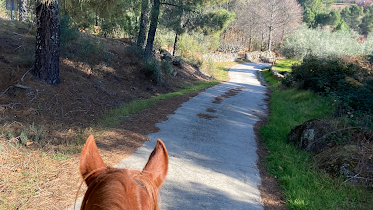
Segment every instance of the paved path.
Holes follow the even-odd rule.
[[[116,167],[142,169],[158,138],[163,140],[169,153],[169,170],[166,180],[161,189],[161,210],[182,210],[189,209],[193,210],[206,209],[214,210],[223,209],[240,210],[263,209],[259,191],[257,187],[261,183],[259,173],[256,164],[257,160],[255,135],[252,127],[259,119],[255,116],[264,114],[263,100],[266,89],[259,82],[256,77],[257,70],[266,66],[266,64],[247,63],[235,65],[229,72],[230,81],[210,88],[185,103],[172,115],[168,116],[168,120],[157,124],[161,131],[149,135],[150,140],[138,149],[136,153],[119,163]],[[220,104],[212,103],[216,98],[235,88],[241,89],[236,95],[229,98],[223,98]],[[197,114],[207,114],[217,118],[207,119],[198,117]],[[205,111],[209,108],[216,110],[214,113]]]

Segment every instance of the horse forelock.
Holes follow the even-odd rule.
[[[81,210],[91,209],[104,210],[136,210],[159,210],[158,203],[158,189],[152,181],[147,173],[134,170],[120,169],[112,168],[108,167],[107,169],[95,176],[93,180],[90,183],[83,199]],[[89,179],[89,176],[85,179]]]

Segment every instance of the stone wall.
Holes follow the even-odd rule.
[[[207,53],[209,54],[204,54],[203,57],[206,60],[213,60],[215,62],[229,62],[237,60],[238,56],[238,53],[226,53],[228,54],[220,53]]]
[[[245,59],[251,62],[262,62],[271,63],[275,61],[276,57],[274,52],[268,51],[260,52],[262,51],[252,51],[254,52],[249,52],[245,54]]]

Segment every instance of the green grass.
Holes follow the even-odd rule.
[[[290,68],[295,64],[300,62],[298,60],[290,59],[283,59],[281,60],[276,60],[276,64],[274,66],[274,70],[281,71],[286,71],[291,72],[292,69]]]
[[[328,118],[333,112],[333,102],[329,99],[315,94],[309,91],[292,89],[282,90],[277,89],[279,82],[273,78],[268,71],[264,71],[264,77],[270,85],[272,92],[270,102],[270,114],[268,118],[268,123],[260,128],[260,133],[266,147],[270,151],[269,155],[265,158],[266,167],[270,174],[277,177],[286,200],[286,204],[289,209],[309,209],[313,210],[320,209],[371,209],[373,205],[373,195],[372,191],[358,187],[351,186],[339,180],[333,180],[321,173],[316,171],[313,163],[311,154],[298,150],[293,146],[286,143],[287,135],[290,131],[292,127],[314,118]],[[282,170],[278,167],[281,166]]]
[[[153,106],[157,104],[161,100],[176,97],[185,94],[205,89],[210,87],[216,85],[222,81],[228,80],[228,72],[230,67],[238,63],[239,62],[225,62],[219,63],[217,62],[211,65],[214,67],[209,72],[213,74],[217,80],[209,82],[198,82],[194,84],[184,87],[179,91],[157,96],[149,99],[141,100],[135,100],[130,102],[123,105],[118,108],[111,110],[105,115],[105,118],[99,120],[97,124],[102,127],[106,127],[111,128],[116,126],[130,116],[130,115],[138,113],[142,110]]]
[[[98,123],[99,126],[111,128],[117,126],[121,122],[131,115],[139,112],[144,109],[151,107],[157,104],[161,100],[176,97],[185,94],[197,91],[202,90],[215,85],[219,83],[219,81],[214,81],[212,82],[199,82],[193,85],[188,86],[179,91],[166,94],[157,96],[149,99],[141,100],[135,100],[125,104],[116,109],[110,110],[105,118],[101,119]]]

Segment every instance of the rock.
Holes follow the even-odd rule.
[[[176,70],[172,70],[174,71],[170,74],[173,76],[176,76],[178,72]]]
[[[245,54],[245,59],[251,62],[259,62],[272,63],[276,60],[276,56],[274,52],[268,51],[260,52],[262,51],[252,51],[254,52],[249,52]]]
[[[162,53],[161,59],[164,60],[171,62],[172,61],[175,59],[174,56],[172,56],[170,52],[164,50],[160,53]]]
[[[293,127],[291,131],[288,135],[287,142],[294,144],[298,148],[316,154],[332,146],[332,141],[327,138],[327,134],[332,132],[334,129],[330,124],[325,121],[317,119],[312,119],[300,125]]]
[[[354,185],[373,186],[373,160],[366,155],[366,153],[370,153],[373,151],[364,151],[365,149],[360,147],[356,145],[341,145],[326,150],[318,154],[314,158],[316,161],[316,166],[318,170],[327,174],[333,178],[342,178],[347,181],[347,183]]]

